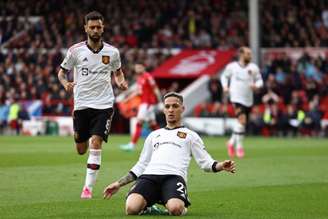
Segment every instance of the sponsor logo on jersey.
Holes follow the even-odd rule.
[[[178,138],[179,137],[185,139],[187,135],[187,133],[179,131],[177,133]]]
[[[102,56],[102,60],[103,64],[107,64],[105,65],[109,64],[110,60],[110,57],[108,56]]]
[[[153,145],[154,149],[157,149],[159,146],[169,144],[167,145],[172,145],[176,146],[180,148],[182,148],[182,146],[172,141],[167,141],[163,142],[158,142]]]
[[[109,72],[104,70],[102,71],[92,71],[87,68],[82,68],[82,76],[86,76],[90,74],[108,74]]]

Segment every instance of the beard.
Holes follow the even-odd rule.
[[[251,62],[251,58],[245,58],[244,61],[245,64],[249,64]]]
[[[101,34],[99,35],[95,34],[93,35],[88,35],[89,39],[95,43],[97,43],[101,40],[102,36]]]

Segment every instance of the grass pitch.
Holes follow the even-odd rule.
[[[245,142],[246,148],[246,157],[241,160],[236,159],[237,167],[237,173],[233,175],[226,173],[212,174],[201,171],[193,160],[189,171],[188,192],[192,204],[188,211],[187,218],[253,218],[328,218],[328,140],[303,138],[294,139],[262,138],[252,138],[248,137]],[[126,174],[138,158],[143,140],[140,141],[137,152],[127,153],[119,150],[118,145],[129,141],[129,136],[112,136],[108,144],[104,145],[102,166],[94,192],[94,200],[80,200],[79,196],[84,182],[87,155],[79,156],[75,151],[72,137],[8,137],[0,136],[0,218],[124,218],[124,209],[125,197],[129,186],[124,187],[121,191],[110,200],[102,200],[102,189],[109,183]],[[204,141],[208,150],[214,158],[221,160],[227,158],[225,146],[225,138],[205,137]],[[137,218],[163,218],[168,216],[141,216]]]

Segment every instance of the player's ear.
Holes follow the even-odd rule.
[[[87,33],[87,24],[85,24],[84,27],[85,32]]]

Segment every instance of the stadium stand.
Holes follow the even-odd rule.
[[[1,124],[5,124],[6,106],[16,100],[43,100],[43,115],[70,115],[72,101],[57,81],[56,74],[66,48],[75,43],[84,40],[83,15],[92,8],[101,12],[105,15],[107,29],[104,38],[120,49],[124,70],[129,81],[133,82],[132,63],[144,62],[150,72],[171,56],[170,52],[163,52],[162,48],[194,48],[198,49],[215,48],[226,49],[248,44],[248,22],[247,1],[235,1],[213,0],[190,1],[184,0],[152,1],[114,0],[109,4],[103,1],[82,1],[46,0],[17,1],[3,1],[0,4],[0,114]],[[305,54],[295,62],[286,54],[262,62],[262,71],[266,84],[265,89],[256,96],[256,106],[252,111],[250,128],[254,134],[283,135],[299,131],[305,134],[318,134],[320,129],[319,121],[324,118],[328,120],[328,101],[326,84],[328,84],[328,70],[326,59]],[[328,47],[328,11],[326,1],[315,0],[289,1],[285,4],[278,1],[261,1],[260,2],[261,14],[261,30],[266,34],[261,34],[261,47]],[[233,109],[216,91],[220,90],[220,83],[213,77],[208,87],[213,97],[211,101],[199,104],[194,111],[195,116],[208,116],[213,117],[234,115]],[[279,101],[263,100],[263,96],[270,96],[270,90],[278,96]],[[301,120],[295,131],[295,127],[291,127],[288,121],[296,118]],[[282,130],[281,134],[276,130]]]

